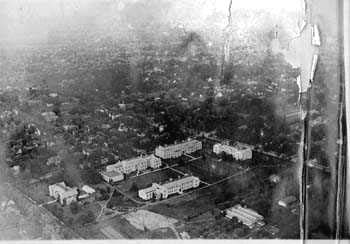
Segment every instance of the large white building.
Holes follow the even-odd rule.
[[[158,146],[155,150],[155,155],[163,159],[167,159],[180,157],[184,154],[192,153],[194,152],[202,149],[202,144],[200,141],[196,140],[190,140],[192,139],[185,141],[180,143],[166,146]]]
[[[238,222],[240,222],[244,224],[250,228],[252,228],[256,226],[262,226],[266,224],[263,221],[264,217],[253,210],[248,208],[244,208],[240,205],[239,204],[232,207],[230,208],[225,210],[226,216],[226,217],[230,219],[234,218],[234,217],[238,219]]]
[[[63,205],[68,205],[72,203],[73,202],[77,201],[78,192],[78,188],[74,187],[73,188],[66,185],[65,182],[61,182],[51,185],[49,185],[49,195],[57,200]]]
[[[124,175],[120,171],[116,171],[112,170],[113,171],[101,171],[100,174],[102,176],[103,180],[105,180],[107,182],[112,183],[116,182],[121,181],[124,179]]]
[[[153,183],[152,186],[144,189],[139,190],[138,194],[140,198],[144,199],[145,200],[149,200],[154,197],[158,199],[165,198],[163,199],[168,198],[169,195],[176,194],[176,193],[181,194],[186,190],[193,188],[195,188],[199,186],[200,182],[199,178],[194,176],[186,176],[186,177],[176,180],[167,182],[163,184],[161,184]]]
[[[155,188],[152,183],[152,186],[147,188],[142,189],[138,191],[138,196],[144,200],[149,200],[153,198],[155,192]]]
[[[106,170],[101,172],[101,176],[108,182],[112,181],[113,182],[119,181],[124,179],[123,174],[129,174],[132,172],[137,171],[139,172],[149,168],[155,169],[160,167],[162,163],[160,158],[157,157],[152,154],[145,156],[141,156],[131,159],[121,161],[115,164],[110,165],[106,166]]]
[[[244,160],[251,159],[252,157],[252,150],[251,146],[242,143],[236,142],[235,144],[231,145],[229,145],[229,143],[225,142],[227,143],[220,143],[214,144],[213,148],[213,152],[216,154],[225,153],[232,156],[234,159],[239,160]]]

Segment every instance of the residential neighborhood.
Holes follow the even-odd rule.
[[[0,5],[0,239],[9,241],[102,240],[154,240],[185,239],[204,240],[217,239],[224,240],[277,239],[282,240],[339,239],[348,237],[346,212],[347,186],[347,129],[345,97],[343,46],[338,13],[343,8],[342,1],[318,0],[279,1],[275,0],[219,1],[122,0],[22,1],[4,0]]]

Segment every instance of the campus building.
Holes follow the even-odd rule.
[[[252,157],[252,148],[248,145],[242,143],[236,142],[235,144],[231,145],[227,142],[223,143],[220,143],[214,144],[213,148],[213,152],[216,154],[227,153],[225,154],[231,155],[234,159],[239,160],[244,160],[251,159]]]
[[[191,176],[187,176],[185,177],[177,180],[169,181],[165,183],[161,184],[153,183],[152,186],[144,189],[139,190],[138,194],[140,198],[144,199],[145,200],[149,200],[154,197],[157,199],[166,198],[170,195],[178,193],[178,194],[182,194],[183,192],[184,191],[189,189],[198,187],[200,183],[200,181],[198,177]]]
[[[242,207],[242,206],[238,204],[233,207],[230,208],[225,210],[226,216],[226,217],[230,219],[235,218],[239,219],[237,220],[250,228],[252,228],[256,226],[264,226],[265,224],[263,221],[263,216],[259,214],[255,211],[251,209]]]
[[[65,182],[62,182],[51,185],[49,185],[49,195],[57,200],[63,205],[68,205],[72,203],[73,202],[77,201],[78,192],[78,188],[76,187],[74,187],[72,188],[66,185]]]
[[[101,175],[105,181],[110,182],[114,182],[123,180],[124,178],[123,174],[130,174],[131,172],[138,171],[138,172],[143,171],[148,168],[150,168],[155,169],[160,167],[162,163],[160,158],[157,157],[152,154],[150,155],[144,156],[140,156],[136,158],[121,161],[115,164],[110,165],[106,166],[106,170],[101,172]]]
[[[154,189],[153,184],[151,187],[145,188],[138,191],[138,195],[141,199],[145,200],[149,200],[153,198],[155,191],[155,187]]]
[[[124,175],[120,171],[116,171],[112,170],[113,171],[101,171],[100,174],[102,176],[103,180],[105,180],[107,182],[112,183],[116,182],[121,181],[124,179]]]
[[[188,154],[202,149],[202,144],[200,141],[196,140],[188,140],[183,142],[176,144],[164,146],[158,146],[155,150],[155,155],[163,159],[167,159],[180,157],[184,154]]]

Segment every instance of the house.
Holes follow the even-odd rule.
[[[200,181],[198,177],[190,176],[186,176],[182,178],[177,180],[171,180],[163,184],[153,183],[152,186],[144,189],[139,190],[138,194],[140,198],[145,199],[143,200],[148,200],[154,197],[158,199],[164,198],[162,199],[168,198],[169,195],[176,194],[176,193],[181,194],[186,190],[198,187],[200,183]]]
[[[87,185],[84,185],[82,188],[82,190],[89,194],[90,195],[94,194],[95,193],[96,193],[95,189],[94,189],[91,187]]]
[[[91,187],[87,185],[85,185],[79,190],[78,191],[78,200],[81,201],[85,201],[90,199],[90,200],[94,199],[94,198],[96,191]]]
[[[51,122],[56,121],[56,119],[59,117],[53,112],[44,112],[41,114],[47,122]]]
[[[232,156],[234,159],[239,160],[244,160],[251,159],[252,157],[252,147],[248,145],[238,142],[234,143],[236,144],[231,145],[227,142],[223,142],[225,143],[220,143],[214,144],[213,148],[213,152],[216,154],[225,153]]]
[[[202,149],[202,144],[200,141],[196,140],[188,139],[189,140],[180,143],[166,146],[158,146],[155,150],[155,155],[163,159],[177,158],[185,154],[193,153],[194,152]]]
[[[230,219],[235,218],[239,219],[237,220],[250,228],[256,227],[256,226],[260,227],[266,225],[263,221],[264,217],[255,211],[251,209],[243,207],[239,204],[232,207],[230,208],[225,210],[226,215],[225,216]]]
[[[62,160],[62,158],[58,155],[56,156],[50,157],[47,161],[46,163],[48,166],[53,165],[57,166],[61,164]]]
[[[73,202],[77,201],[78,191],[79,190],[75,187],[73,187],[73,188],[66,185],[65,182],[61,182],[49,186],[49,195],[54,198],[58,201],[63,205],[68,205],[72,203]]]
[[[14,175],[18,175],[20,172],[20,166],[19,165],[16,165],[12,166],[13,173]]]
[[[280,176],[273,174],[269,176],[269,181],[273,183],[279,183],[281,179]]]
[[[286,197],[278,201],[278,205],[279,205],[286,208],[290,207],[290,205],[291,205],[296,202],[297,202],[297,198],[294,196],[289,196],[287,197]]]

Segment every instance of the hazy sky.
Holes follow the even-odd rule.
[[[110,20],[109,16],[117,15],[118,11],[122,11],[126,3],[136,2],[141,0],[0,0],[0,42],[21,42],[27,40],[42,40],[46,39],[48,33],[52,26],[56,25],[70,17],[79,16],[85,16],[97,19],[106,19]],[[232,10],[246,8],[251,9],[288,10],[295,11],[300,9],[302,0],[233,0],[232,5]],[[220,12],[224,11],[226,13],[228,8],[229,0],[174,0],[170,3],[178,10],[185,10],[180,12],[186,13],[185,7],[196,7],[198,11],[193,15],[206,15],[214,10]],[[103,6],[113,6],[113,8],[103,8]]]

